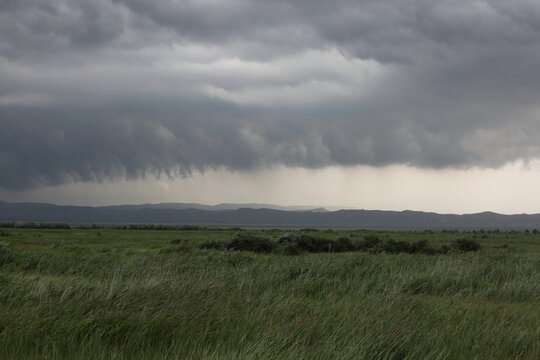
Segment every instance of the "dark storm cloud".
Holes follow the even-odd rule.
[[[140,0],[54,1],[8,0],[0,3],[0,188],[21,189],[78,181],[103,181],[122,178],[135,179],[150,173],[166,176],[189,175],[191,171],[223,167],[234,170],[258,169],[280,164],[301,167],[366,164],[379,166],[398,163],[430,168],[481,166],[495,167],[519,159],[528,160],[540,157],[540,70],[540,6],[533,1],[333,1],[160,1]]]
[[[3,0],[0,6],[0,48],[3,56],[19,58],[26,56],[39,58],[61,50],[71,49],[76,51],[86,47],[96,47],[105,45],[120,35],[123,30],[123,20],[120,11],[107,1],[100,0],[92,1],[44,1],[22,0]]]

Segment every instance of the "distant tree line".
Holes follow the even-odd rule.
[[[83,229],[87,230],[92,229],[104,229],[127,230],[162,230],[185,231],[214,230],[241,231],[242,229],[238,227],[220,228],[209,228],[201,226],[189,225],[172,225],[150,224],[85,224],[71,225],[66,223],[52,222],[0,222],[0,228],[10,228],[33,229]]]
[[[202,231],[206,230],[221,231],[242,231],[245,229],[238,227],[212,227],[192,225],[154,224],[71,224],[59,222],[0,222],[0,228],[15,228],[38,229],[104,229],[127,230],[162,230],[185,231]],[[450,230],[446,229],[438,230],[433,230],[427,229],[425,230],[412,230],[407,232],[413,233],[417,232],[430,233],[442,232],[440,233],[471,234],[477,236],[500,233],[515,234],[523,233],[526,234],[539,234],[539,229],[511,230],[490,229],[486,230],[482,229],[476,230]],[[312,228],[306,228],[298,230],[300,232],[316,232],[333,233],[334,229],[326,229],[324,230]],[[280,232],[284,229],[266,229],[265,232]],[[357,229],[349,231],[353,232],[367,232],[367,229]]]
[[[48,222],[46,223],[24,222],[0,222],[0,228],[15,228],[38,229],[68,229],[73,228],[69,224],[65,223]]]

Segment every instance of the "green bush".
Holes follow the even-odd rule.
[[[224,250],[226,247],[226,243],[222,241],[221,241],[214,240],[210,241],[200,244],[199,248],[202,249],[209,249]]]
[[[285,233],[278,239],[278,243],[282,244],[292,242],[294,242],[295,236],[291,233]]]
[[[432,248],[428,244],[427,240],[420,240],[411,244],[410,245],[410,252],[413,253],[427,253],[431,252]]]
[[[300,234],[300,235],[293,238],[293,241],[298,244],[299,248],[305,251],[313,253],[324,252],[328,252],[332,251],[332,245],[333,241],[328,239],[316,238],[312,236],[304,234]]]
[[[284,246],[288,246],[291,249],[298,249],[298,251],[303,252],[303,251],[312,253],[327,252],[338,252],[355,251],[356,248],[352,242],[346,237],[340,237],[335,240],[320,238],[305,234],[296,234],[286,233],[279,238],[278,243]],[[297,251],[295,250],[286,250],[289,251]]]
[[[335,243],[332,250],[335,252],[343,252],[354,251],[355,247],[351,241],[346,237],[338,237],[335,241]]]
[[[426,255],[447,254],[450,250],[450,246],[444,245],[438,249],[431,247],[426,240],[422,240],[412,243],[390,239],[383,242],[377,239],[370,239],[369,242],[360,244],[361,250],[366,250],[371,253],[378,253],[385,252],[391,254],[405,253],[412,254],[428,254]]]
[[[265,238],[255,236],[250,234],[242,233],[235,233],[229,242],[226,246],[226,250],[246,251],[250,251],[258,253],[269,253],[273,251],[277,244],[270,240]]]
[[[437,248],[436,253],[441,254],[447,254],[451,251],[451,247],[447,245],[442,245],[438,250]]]
[[[364,235],[364,240],[358,243],[356,247],[357,250],[366,251],[373,249],[379,246],[381,242],[381,241],[377,236],[371,235],[366,235],[365,237]]]
[[[301,255],[303,253],[302,249],[298,246],[298,244],[294,242],[291,242],[284,245],[280,248],[280,253],[291,256]]]
[[[480,250],[480,246],[476,241],[469,239],[464,238],[460,238],[453,241],[452,241],[451,245],[450,245],[453,250],[455,250],[459,252],[475,252],[479,250]]]
[[[468,239],[459,239],[452,242],[450,246],[444,245],[439,248],[434,248],[425,240],[414,242],[398,241],[391,239],[383,241],[376,236],[366,235],[363,240],[354,243],[347,237],[343,236],[333,240],[314,236],[302,233],[285,233],[276,241],[261,237],[245,232],[239,232],[234,234],[228,243],[215,240],[198,245],[200,249],[208,249],[242,251],[249,251],[257,253],[274,253],[286,255],[298,255],[304,252],[314,253],[329,252],[335,253],[353,251],[365,251],[375,254],[383,252],[390,254],[406,253],[411,254],[424,254],[428,255],[447,254],[451,252],[462,252],[477,251],[481,248],[475,241]],[[172,240],[173,244],[182,240]]]
[[[394,254],[402,252],[411,253],[411,248],[410,244],[402,241],[397,241],[390,239],[381,244],[381,247],[382,251],[389,253]]]

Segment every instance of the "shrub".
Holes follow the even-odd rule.
[[[410,244],[403,241],[400,241],[388,240],[383,244],[383,248],[386,252],[395,253],[405,252],[408,253],[412,253],[412,249]]]
[[[335,252],[341,252],[354,251],[355,247],[349,239],[350,238],[344,237],[338,237],[335,241],[335,243],[332,250]]]
[[[328,252],[332,251],[332,244],[334,242],[328,239],[316,238],[312,236],[304,234],[300,234],[299,236],[294,237],[292,241],[298,244],[299,248],[305,251],[314,253],[323,252]]]
[[[381,242],[367,249],[373,253],[386,252],[392,254],[396,254],[401,252],[412,253],[411,246],[410,244],[402,241],[397,241],[391,239]]]
[[[431,247],[426,240],[420,240],[416,242],[411,244],[411,253],[420,253],[432,255],[436,254],[440,251],[439,250]]]
[[[293,234],[289,233],[285,233],[278,239],[278,243],[282,244],[290,242],[293,242],[295,237]]]
[[[410,254],[425,254],[429,255],[442,254],[447,254],[450,250],[450,246],[444,245],[438,249],[431,247],[426,240],[421,240],[413,243],[409,243],[404,241],[396,241],[392,239],[387,240],[383,242],[377,238],[368,239],[368,242],[365,241],[356,246],[358,250],[364,250],[373,253],[377,253],[384,252],[392,254],[402,253],[402,252]]]
[[[364,235],[364,240],[360,242],[356,245],[357,250],[364,250],[364,251],[376,248],[381,242],[381,240],[376,236],[370,235],[366,235],[365,237]]]
[[[292,242],[284,245],[280,250],[281,253],[285,255],[294,256],[302,254],[303,251],[302,250],[298,245],[297,243],[293,242]]]
[[[430,250],[432,250],[428,244],[427,240],[420,240],[416,242],[411,244],[410,247],[411,253],[419,253],[430,252]]]
[[[258,253],[269,253],[273,251],[276,245],[275,243],[268,239],[244,233],[237,233],[233,235],[230,241],[225,247],[229,250],[246,251],[250,251]]]
[[[294,249],[297,247],[300,252],[304,251],[313,253],[326,252],[338,252],[353,251],[357,249],[347,237],[340,237],[335,240],[320,238],[305,234],[296,234],[286,233],[279,238],[278,243],[286,246],[291,245],[291,249],[293,249],[292,244],[295,244]],[[295,251],[297,250],[286,250],[289,251]]]
[[[469,252],[473,251],[474,252],[479,250],[480,246],[476,241],[469,239],[463,238],[462,238],[454,240],[451,244],[451,248],[457,251],[462,252]]]
[[[211,240],[213,241],[210,241],[200,244],[199,248],[202,249],[209,249],[224,250],[226,246],[225,242],[221,241]]]
[[[8,232],[4,230],[0,230],[0,237],[5,237],[9,236],[9,233]]]
[[[437,248],[436,253],[441,254],[447,254],[451,251],[451,247],[447,245],[442,245],[438,250]]]

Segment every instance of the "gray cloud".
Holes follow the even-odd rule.
[[[481,166],[493,168],[514,160],[539,158],[540,108],[540,6],[532,1],[407,1],[334,1],[174,1],[37,1],[25,0],[0,2],[0,188],[21,189],[79,181],[104,181],[122,178],[135,179],[150,173],[166,176],[189,176],[190,171],[224,167],[233,170],[259,169],[277,165],[314,168],[332,165],[374,165],[403,164],[432,168]]]

